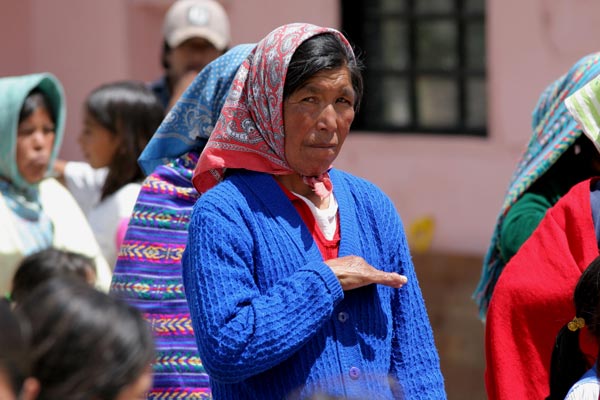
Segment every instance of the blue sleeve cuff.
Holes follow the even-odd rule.
[[[330,268],[323,262],[319,262],[317,263],[311,263],[310,266],[321,278],[332,297],[334,307],[342,301],[344,297],[344,293],[341,285],[338,279]]]

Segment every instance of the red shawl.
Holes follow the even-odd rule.
[[[536,230],[506,266],[499,279],[491,300],[486,322],[485,347],[486,351],[486,387],[489,399],[544,399],[549,393],[549,370],[555,338],[560,328],[574,318],[573,291],[582,272],[599,254],[592,218],[590,199],[590,179],[574,186],[555,206],[550,209]],[[588,356],[595,360],[599,350],[585,328],[581,336],[583,340],[582,347]]]

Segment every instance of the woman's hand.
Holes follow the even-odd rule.
[[[377,269],[366,262],[362,257],[356,256],[345,256],[338,258],[332,259],[325,261],[337,277],[344,291],[347,291],[371,284],[381,284],[395,288],[399,288],[407,283],[407,277],[394,272],[384,272]]]

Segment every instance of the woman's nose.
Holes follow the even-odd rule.
[[[318,129],[324,129],[330,131],[334,131],[337,127],[337,113],[333,104],[329,104],[324,107],[319,116],[318,125]]]
[[[35,149],[40,149],[44,147],[45,141],[45,133],[43,129],[37,129],[32,133],[31,137],[32,143]]]

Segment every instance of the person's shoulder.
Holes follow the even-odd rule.
[[[155,80],[147,83],[146,86],[152,90],[161,90],[167,87],[166,77],[164,74]]]
[[[567,394],[564,400],[577,400],[594,399],[598,399],[600,392],[600,382],[597,375],[597,370],[595,365],[587,371],[571,388]]]
[[[40,201],[44,209],[53,220],[66,218],[73,221],[84,221],[87,225],[87,220],[84,215],[75,199],[66,187],[53,178],[46,178],[39,184]]]
[[[147,84],[148,87],[160,101],[166,109],[169,103],[171,96],[169,89],[166,78],[166,74],[157,79]]]
[[[46,178],[40,182],[39,186],[40,196],[44,199],[53,199],[54,196],[66,197],[70,199],[74,199],[68,189],[54,178]]]
[[[115,206],[120,210],[120,214],[129,214],[133,208],[140,192],[141,187],[141,183],[128,183],[115,192],[111,197],[114,197]]]
[[[117,197],[121,199],[121,198],[128,199],[132,197],[137,197],[141,187],[141,184],[136,182],[132,182],[125,185],[116,191],[115,194]]]
[[[330,175],[332,179],[336,179],[344,181],[360,187],[364,187],[380,191],[382,190],[374,183],[364,178],[339,169],[332,168],[330,171]]]
[[[564,400],[579,400],[594,399],[598,399],[600,392],[600,383],[596,377],[588,377],[577,382],[570,390]]]
[[[335,182],[344,183],[349,189],[353,196],[357,196],[373,198],[379,198],[387,201],[389,198],[383,190],[374,183],[366,179],[338,169],[331,169],[330,175],[334,183],[334,191],[335,189]]]
[[[241,170],[228,170],[226,176],[219,182],[203,193],[201,197],[220,196],[225,192],[233,190],[239,191],[239,188],[245,180],[245,176],[247,175],[247,171]]]
[[[201,204],[206,204],[210,203],[212,207],[217,206],[221,208],[230,206],[235,208],[242,207],[247,203],[249,198],[261,197],[260,193],[269,193],[270,191],[278,189],[278,185],[271,175],[266,173],[244,170],[233,170],[228,173],[225,179],[201,195],[198,202]]]

